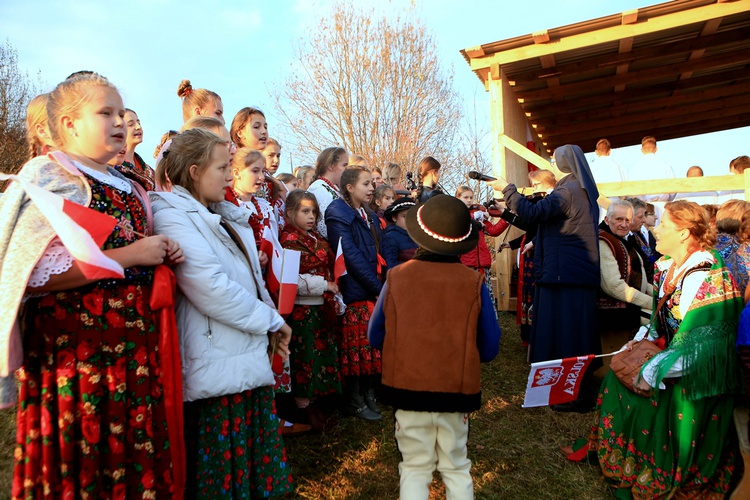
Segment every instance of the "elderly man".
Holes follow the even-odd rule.
[[[642,309],[649,311],[652,307],[652,287],[647,280],[644,262],[638,249],[626,239],[631,227],[634,209],[628,201],[616,199],[611,202],[604,220],[599,226],[600,278],[600,289],[598,305],[598,327],[602,344],[602,353],[612,352],[622,347],[639,327]],[[602,375],[608,370],[609,358],[605,358],[605,366],[596,373]]]

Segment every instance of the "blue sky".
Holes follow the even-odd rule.
[[[119,87],[126,105],[138,112],[145,130],[144,142],[137,151],[147,159],[164,131],[181,127],[181,106],[175,90],[183,77],[191,80],[194,86],[212,89],[221,95],[228,122],[241,106],[259,106],[267,115],[270,135],[283,143],[293,140],[279,135],[269,90],[281,84],[295,65],[294,48],[307,29],[330,11],[332,0],[280,0],[264,3],[230,0],[135,0],[113,3],[90,0],[1,0],[0,5],[0,35],[17,49],[21,68],[33,75],[40,71],[46,92],[73,71],[89,68],[106,76]],[[416,10],[436,39],[442,61],[453,71],[456,87],[469,109],[475,99],[479,117],[486,127],[487,94],[459,53],[460,49],[654,4],[646,0],[528,0],[524,2],[424,0],[416,3]],[[707,174],[725,174],[730,159],[749,152],[750,127],[726,132],[659,142],[659,154],[672,164],[678,177],[692,164],[702,165]],[[376,5],[381,11],[390,12],[410,7],[412,0],[362,0],[357,3]],[[626,167],[637,155],[637,148],[619,148],[612,153]],[[282,157],[282,171],[289,171],[289,155]]]

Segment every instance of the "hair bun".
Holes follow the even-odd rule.
[[[186,80],[182,80],[177,90],[177,95],[182,98],[187,97],[191,93],[193,89],[190,80],[184,79]]]

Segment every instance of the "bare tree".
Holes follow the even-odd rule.
[[[17,173],[28,158],[28,150],[25,135],[25,116],[27,103],[37,94],[37,86],[32,83],[28,74],[19,70],[17,52],[8,39],[4,44],[0,46],[0,171],[7,173]]]
[[[331,15],[324,17],[311,31],[308,39],[301,40],[296,50],[296,67],[284,85],[272,90],[276,109],[282,121],[281,125],[292,134],[302,158],[310,162],[320,150],[332,145],[341,145],[352,153],[362,155],[373,165],[383,166],[389,162],[399,163],[404,171],[413,171],[421,158],[429,154],[443,161],[453,157],[461,115],[460,101],[453,87],[452,73],[443,69],[440,63],[434,38],[411,10],[394,17],[378,16],[373,9],[363,10],[351,4],[342,3],[335,6]]]

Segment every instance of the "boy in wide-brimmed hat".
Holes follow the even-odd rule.
[[[462,265],[458,257],[475,246],[479,235],[469,216],[468,208],[458,199],[442,194],[409,209],[405,220],[408,233],[419,246],[414,259],[390,270],[371,318],[368,332],[371,345],[382,350],[382,400],[394,407],[396,423],[395,435],[402,458],[400,465],[400,497],[404,499],[427,499],[433,471],[437,467],[445,481],[448,498],[473,499],[473,483],[470,473],[471,463],[467,456],[468,414],[481,406],[480,363],[492,360],[497,354],[501,333],[489,294],[480,274]]]
[[[390,243],[389,250],[384,256],[387,262],[388,267],[392,268],[397,265],[412,259],[418,246],[411,238],[408,233],[406,227],[406,214],[408,210],[415,206],[414,200],[409,197],[403,197],[396,200],[385,209],[384,217],[389,224],[385,229],[384,232]]]

